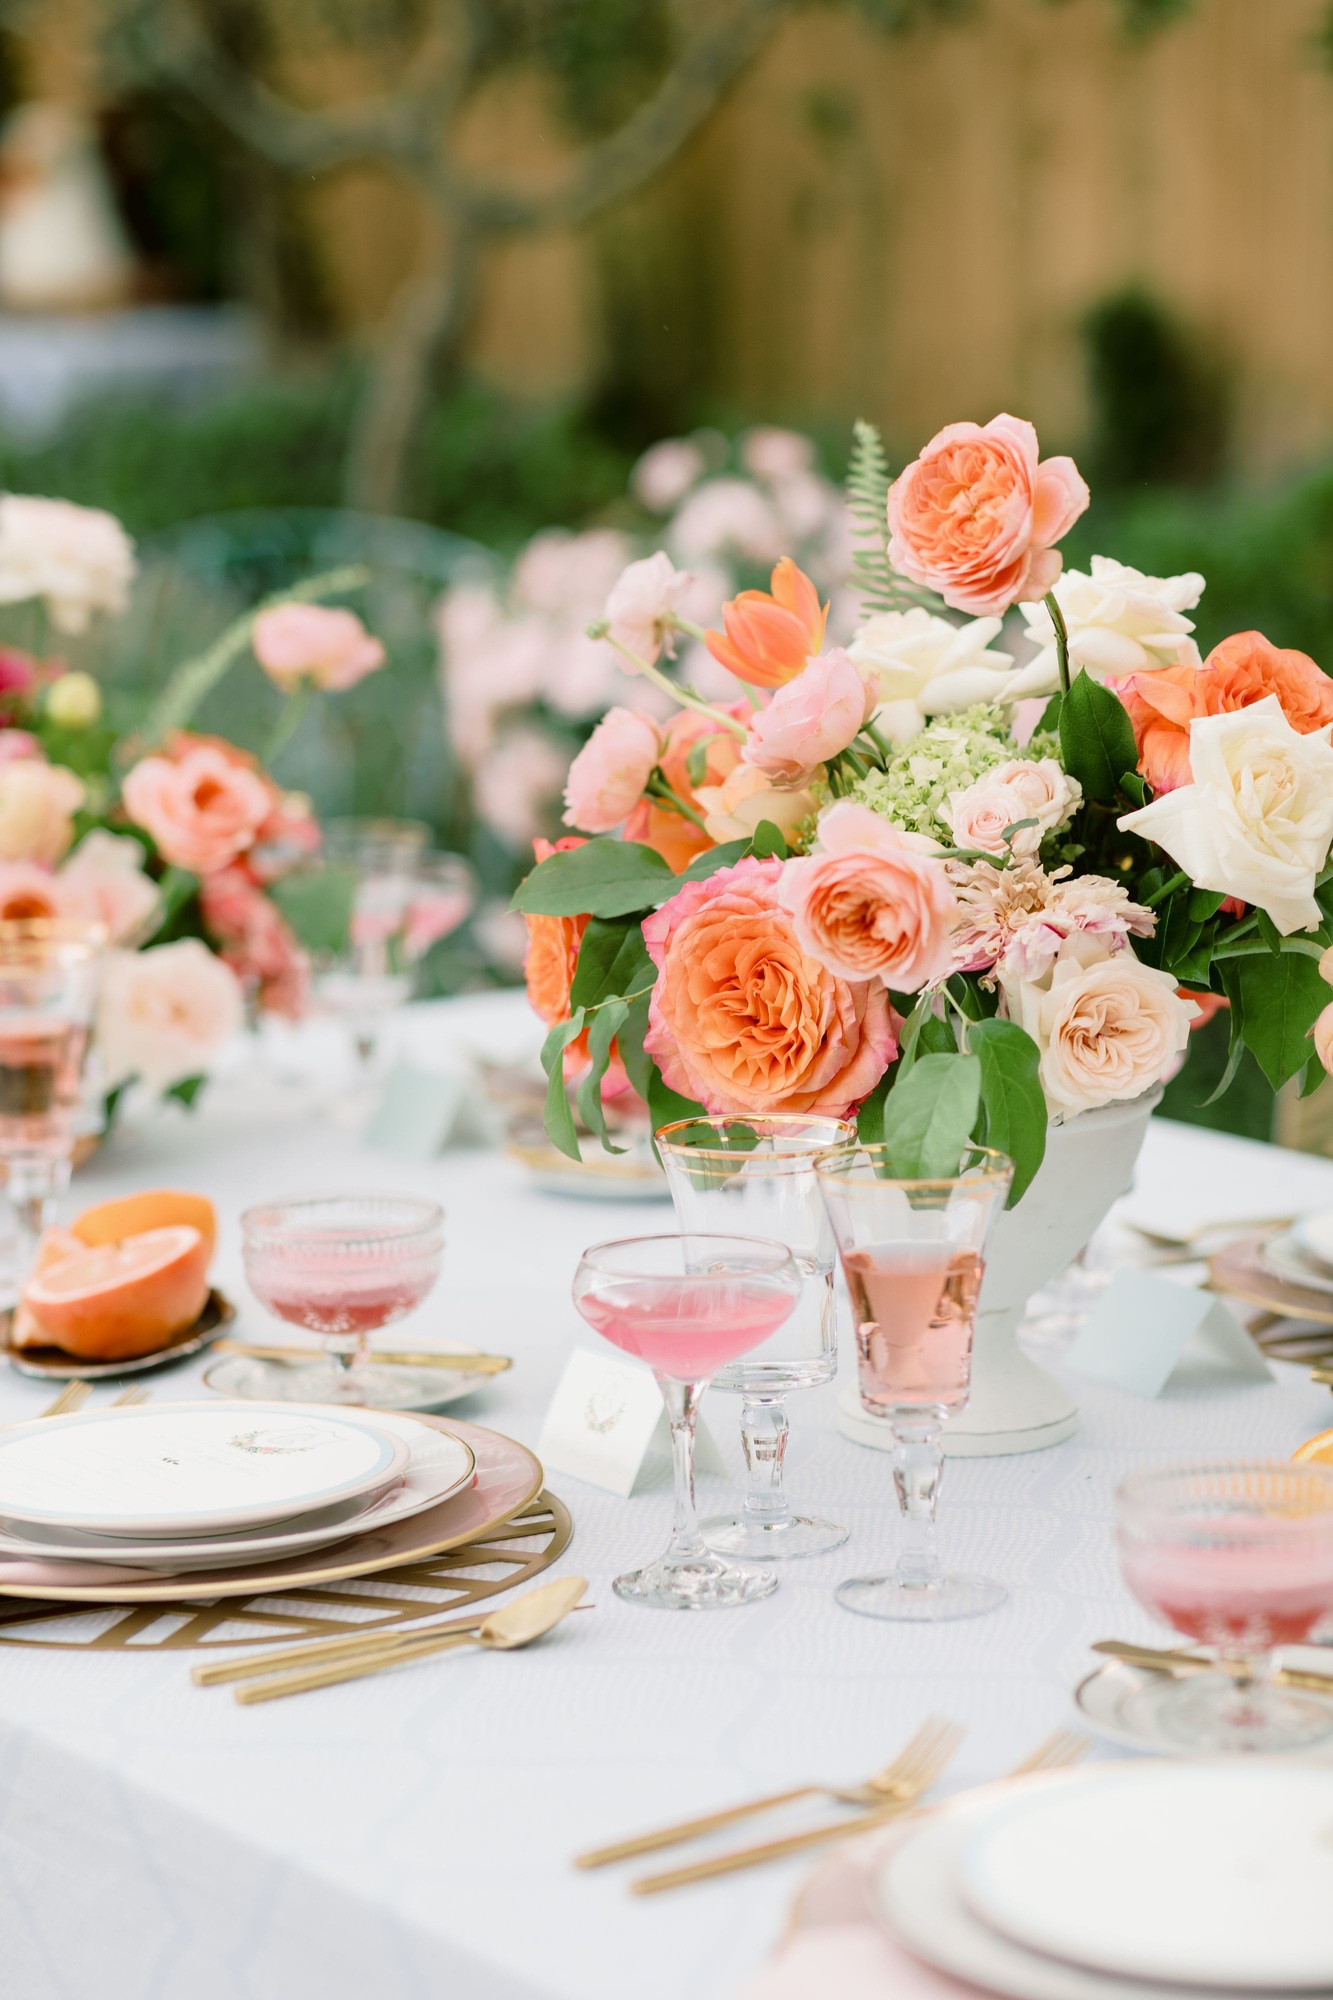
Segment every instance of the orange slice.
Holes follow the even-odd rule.
[[[53,1226],[43,1232],[37,1244],[32,1270],[34,1276],[69,1256],[83,1254],[85,1246],[71,1231]],[[51,1346],[51,1336],[39,1325],[26,1305],[21,1302],[14,1314],[9,1337],[11,1346],[19,1348]]]
[[[152,1352],[198,1319],[208,1296],[209,1243],[198,1229],[188,1224],[142,1232],[121,1242],[81,1249],[33,1274],[23,1292],[23,1303],[54,1344],[87,1359],[126,1359]]]
[[[211,1256],[217,1237],[216,1213],[211,1202],[199,1195],[172,1190],[151,1190],[103,1203],[87,1210],[70,1225],[71,1233],[84,1244],[93,1247],[122,1241],[127,1238],[180,1225],[194,1226],[205,1239]]]
[[[1333,1464],[1333,1431],[1325,1431],[1308,1440],[1293,1453],[1293,1459],[1298,1462],[1309,1463],[1326,1463]]]

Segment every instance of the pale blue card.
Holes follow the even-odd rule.
[[[381,1097],[364,1135],[365,1143],[408,1159],[427,1160],[441,1152],[450,1137],[469,1086],[464,1076],[433,1072],[400,1060],[390,1071]]]
[[[1252,1381],[1272,1381],[1272,1371],[1257,1346],[1225,1301],[1214,1294],[1181,1286],[1146,1271],[1118,1271],[1065,1356],[1069,1367],[1098,1381],[1153,1398],[1162,1392],[1180,1362],[1188,1357]]]

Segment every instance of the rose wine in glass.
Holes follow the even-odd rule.
[[[1117,1492],[1117,1536],[1124,1579],[1136,1597],[1175,1630],[1219,1653],[1219,1670],[1159,1683],[1156,1677],[1125,1704],[1126,1721],[1137,1719],[1155,1734],[1197,1751],[1283,1752],[1333,1736],[1333,1705],[1272,1686],[1271,1649],[1302,1642],[1333,1608],[1333,1468],[1280,1461],[1247,1460],[1160,1468],[1128,1479]]]
[[[649,1363],[656,1375],[671,1426],[675,1480],[675,1518],[669,1549],[653,1563],[614,1580],[615,1593],[629,1601],[661,1608],[699,1610],[747,1603],[769,1595],[778,1582],[773,1572],[747,1570],[711,1551],[700,1536],[694,1501],[693,1460],[696,1407],[714,1371],[770,1338],[793,1311],[801,1292],[801,1274],[785,1245],[764,1239],[699,1233],[635,1238],[593,1246],[581,1258],[572,1294],[583,1318],[616,1347]]]
[[[788,1436],[787,1399],[790,1393],[830,1383],[836,1373],[837,1327],[834,1282],[836,1250],[813,1166],[820,1153],[855,1140],[853,1123],[816,1114],[702,1115],[672,1123],[654,1132],[681,1230],[759,1235],[788,1245],[802,1277],[802,1292],[795,1309],[774,1335],[719,1370],[712,1386],[741,1396],[741,1435],[748,1477],[745,1498],[738,1511],[705,1519],[700,1530],[707,1545],[722,1554],[764,1562],[823,1553],[847,1540],[847,1528],[835,1520],[793,1510],[784,1485],[784,1465]]]
[[[967,1146],[955,1175],[932,1179],[898,1178],[887,1146],[854,1144],[823,1155],[815,1169],[834,1232],[852,1306],[862,1407],[890,1428],[902,1533],[898,1564],[892,1574],[848,1579],[837,1588],[838,1603],[869,1616],[922,1622],[978,1615],[1004,1602],[1004,1586],[982,1576],[944,1573],[936,1550],[935,1523],[943,1461],[939,1440],[943,1424],[969,1400],[972,1344],[988,1234],[1012,1184],[1012,1161],[991,1149]]]
[[[283,1373],[281,1393],[291,1400],[346,1402],[393,1408],[401,1385],[391,1369],[375,1369],[368,1352],[369,1334],[405,1316],[424,1301],[438,1278],[443,1248],[443,1214],[437,1205],[422,1198],[371,1196],[300,1197],[250,1208],[241,1218],[246,1276],[257,1298],[278,1317],[321,1336],[329,1355]]]

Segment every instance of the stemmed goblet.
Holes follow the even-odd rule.
[[[424,1301],[439,1276],[443,1247],[443,1212],[436,1203],[420,1198],[364,1194],[297,1197],[250,1207],[241,1217],[246,1278],[259,1301],[279,1317],[322,1336],[328,1356],[283,1372],[274,1393],[295,1401],[326,1401],[395,1408],[400,1385],[392,1370],[375,1367],[368,1354],[368,1334],[405,1316]]]
[[[695,1506],[693,1466],[696,1413],[700,1399],[716,1369],[768,1339],[793,1312],[802,1291],[801,1273],[781,1243],[746,1237],[700,1233],[640,1237],[595,1245],[583,1253],[574,1279],[573,1298],[582,1317],[615,1346],[651,1364],[671,1423],[675,1488],[674,1523],[670,1545],[660,1558],[615,1580],[614,1591],[629,1601],[661,1608],[697,1610],[737,1605],[765,1597],[778,1586],[774,1572],[745,1569],[706,1548],[699,1531]]]
[[[967,1617],[995,1609],[1007,1596],[1003,1585],[982,1576],[943,1573],[936,1548],[936,1515],[943,1460],[939,1442],[942,1426],[968,1401],[974,1327],[988,1233],[1007,1196],[1014,1168],[1007,1156],[982,1146],[965,1148],[957,1175],[934,1179],[895,1178],[886,1146],[860,1143],[822,1157],[815,1168],[833,1227],[852,1305],[862,1407],[889,1426],[894,1442],[893,1466],[903,1528],[899,1561],[892,1575],[848,1579],[835,1592],[839,1603],[866,1616],[922,1621]]]
[[[817,1115],[776,1114],[745,1117],[701,1116],[672,1123],[654,1133],[681,1230],[738,1232],[778,1240],[790,1248],[803,1282],[796,1309],[767,1341],[716,1372],[713,1386],[742,1396],[741,1430],[748,1475],[748,1489],[740,1513],[706,1519],[700,1530],[708,1546],[725,1555],[762,1560],[820,1554],[841,1545],[849,1531],[835,1521],[792,1511],[783,1481],[788,1425],[785,1403],[789,1392],[828,1384],[836,1372],[835,1244],[814,1168],[819,1153],[856,1140],[851,1122]]]
[[[1333,1705],[1272,1685],[1271,1649],[1303,1641],[1333,1608],[1333,1468],[1256,1459],[1160,1467],[1131,1477],[1117,1491],[1117,1536],[1124,1579],[1136,1598],[1176,1630],[1219,1651],[1218,1669],[1177,1680],[1156,1678],[1126,1701],[1124,1716],[1194,1751],[1285,1752],[1333,1736]]]

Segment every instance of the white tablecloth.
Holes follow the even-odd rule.
[[[572,1852],[643,1826],[811,1776],[854,1779],[881,1764],[930,1710],[969,1726],[947,1788],[994,1776],[1075,1713],[1070,1698],[1095,1636],[1153,1634],[1119,1582],[1110,1529],[1111,1486],[1129,1467],[1205,1449],[1285,1453],[1333,1418],[1328,1394],[1288,1367],[1271,1387],[1194,1381],[1153,1402],[1081,1385],[1083,1425],[1076,1439],[1039,1455],[951,1464],[942,1511],[945,1552],[1006,1580],[1012,1596],[997,1615],[929,1630],[864,1620],[838,1610],[830,1592],[840,1577],[884,1563],[895,1533],[887,1459],[836,1434],[833,1389],[794,1399],[789,1478],[801,1498],[850,1522],[851,1542],[831,1556],[786,1567],[774,1598],[731,1613],[679,1618],[619,1604],[609,1579],[664,1544],[670,1496],[661,1488],[622,1502],[572,1480],[552,1478],[576,1522],[562,1569],[588,1574],[596,1606],[539,1647],[507,1657],[461,1654],[299,1700],[247,1709],[190,1683],[188,1656],[0,1651],[0,1946],[5,2000],[367,2000],[708,2000],[733,1993],[773,1944],[800,1862],[642,1903],[627,1896],[624,1870],[575,1874]],[[459,1151],[417,1166],[363,1148],[326,1118],[283,1112],[284,1096],[217,1092],[194,1117],[173,1110],[114,1139],[77,1184],[80,1203],[143,1185],[206,1190],[222,1212],[221,1282],[241,1303],[241,1336],[272,1332],[240,1278],[235,1215],[265,1194],[362,1185],[430,1191],[447,1207],[449,1244],[444,1278],[410,1335],[473,1341],[517,1357],[516,1368],[459,1411],[532,1443],[570,1344],[588,1337],[568,1298],[575,1256],[587,1241],[670,1222],[670,1209],[594,1205],[535,1194],[503,1155]],[[1132,1201],[1142,1214],[1253,1212],[1333,1201],[1333,1163],[1154,1122]],[[520,1016],[474,1002],[414,1012],[417,1047],[526,1039]],[[50,1390],[7,1372],[0,1380],[0,1421],[35,1414]],[[710,1412],[730,1465],[739,1466],[733,1402],[717,1397]],[[192,1364],[152,1379],[156,1399],[191,1395],[198,1370]]]

